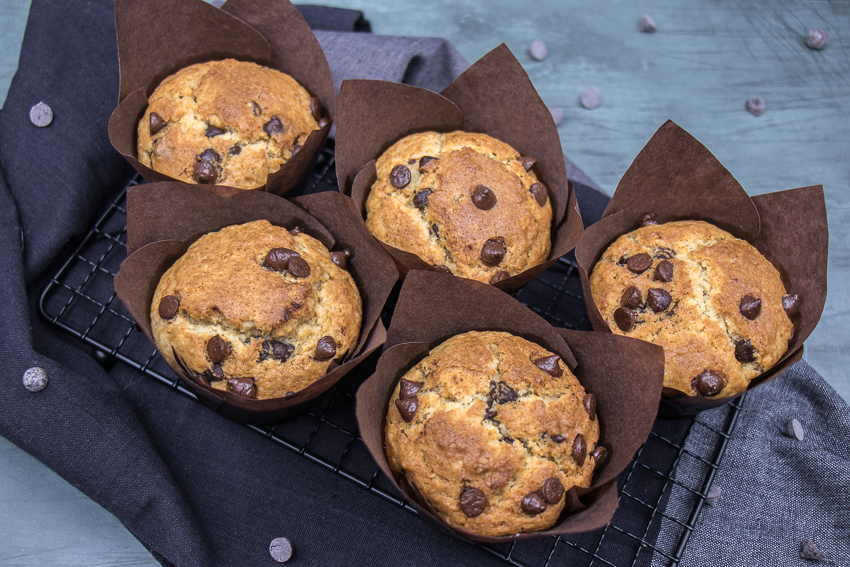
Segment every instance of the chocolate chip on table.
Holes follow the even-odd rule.
[[[596,409],[597,404],[596,402],[596,398],[594,394],[586,394],[583,399],[583,404],[590,419],[593,422],[596,418]]]
[[[329,123],[329,119],[325,117],[323,117],[318,120],[318,126],[319,128],[323,128]]]
[[[536,515],[545,511],[547,507],[543,497],[537,492],[532,492],[524,497],[521,502],[521,508],[523,512],[529,515]]]
[[[556,377],[562,377],[563,371],[559,364],[560,358],[558,355],[550,355],[550,356],[539,358],[532,361],[537,367],[551,376]]]
[[[652,226],[660,224],[658,222],[654,220],[654,215],[652,214],[646,214],[643,218],[641,222],[641,227]]]
[[[201,184],[212,184],[217,180],[218,174],[216,167],[208,161],[204,160],[200,160],[195,163],[193,172],[193,176],[196,181]]]
[[[657,30],[657,25],[655,21],[650,16],[645,14],[639,21],[638,26],[639,31],[643,33],[651,33]]]
[[[667,260],[662,260],[656,268],[654,275],[654,279],[657,281],[668,282],[672,281],[673,277],[674,269],[673,263]]]
[[[765,112],[766,108],[766,103],[763,99],[755,97],[757,98],[751,98],[746,101],[745,107],[748,112],[754,116],[760,116]]]
[[[795,439],[799,441],[803,441],[805,437],[804,430],[800,421],[795,418],[786,423],[785,425],[780,431],[786,436]]]
[[[530,187],[530,191],[533,197],[540,207],[544,207],[548,199],[548,191],[545,185],[539,182],[534,184]]]
[[[527,172],[537,161],[535,158],[531,157],[520,157],[520,160],[522,165]]]
[[[168,124],[162,117],[162,116],[155,112],[150,112],[150,135],[152,136],[156,134],[164,128]]]
[[[783,308],[788,316],[792,316],[798,313],[799,309],[799,294],[788,294],[783,296],[782,300],[782,304]]]
[[[310,100],[310,109],[311,113],[316,121],[320,120],[321,114],[321,104],[317,97],[312,97]]]
[[[577,434],[573,442],[571,454],[573,458],[579,466],[583,466],[587,453],[587,447],[584,438],[582,434]]]
[[[227,379],[227,390],[231,392],[246,398],[253,399],[257,399],[257,391],[254,379],[252,378],[239,378],[236,377]]]
[[[506,252],[505,246],[501,241],[493,239],[485,241],[480,257],[482,261],[486,266],[493,267],[501,263],[505,256]]]
[[[277,134],[282,132],[284,128],[282,123],[280,119],[276,116],[272,116],[270,120],[263,126],[263,130],[270,136]]]
[[[403,420],[408,423],[412,421],[418,409],[418,398],[414,397],[413,398],[401,399],[395,400],[395,404]]]
[[[725,379],[716,373],[710,370],[705,370],[692,380],[692,387],[697,391],[699,395],[706,397],[717,395],[725,387],[726,383]]]
[[[473,191],[471,200],[476,207],[481,210],[490,210],[497,204],[497,198],[495,193],[488,188],[482,185],[478,185]]]
[[[343,250],[331,252],[330,255],[332,262],[340,268],[346,270],[348,261],[351,255],[350,251],[347,249],[343,249]]]
[[[534,40],[529,46],[529,53],[533,59],[537,61],[541,61],[545,60],[548,56],[549,52],[548,47],[544,41],[538,40]]]
[[[167,295],[161,299],[158,309],[159,316],[163,319],[169,320],[173,318],[177,315],[179,307],[179,299],[173,295]]]
[[[827,31],[816,29],[812,29],[807,31],[806,45],[810,48],[816,50],[823,49],[828,44],[829,38]]]
[[[635,320],[634,312],[630,309],[626,307],[620,307],[615,310],[613,316],[615,322],[620,330],[624,332],[627,332],[634,328]]]
[[[254,102],[252,102],[252,109],[254,116],[260,116],[262,113],[262,109],[258,103]]]
[[[582,106],[587,109],[594,109],[600,106],[601,102],[601,95],[597,88],[589,87],[581,94],[580,101]]]
[[[310,276],[311,272],[310,266],[304,259],[299,256],[291,259],[288,264],[287,269],[291,275],[297,278],[305,278]]]
[[[819,561],[826,558],[825,554],[814,544],[811,539],[807,538],[801,542],[801,550],[799,554],[801,558],[811,560]]]
[[[26,390],[34,393],[39,392],[47,386],[48,382],[48,376],[45,370],[39,367],[32,367],[25,371],[22,378],[22,383]]]
[[[300,257],[300,254],[296,251],[281,247],[270,250],[264,261],[264,266],[273,270],[281,272],[287,270],[290,262],[293,258]]]
[[[666,310],[670,305],[672,300],[670,295],[666,290],[654,288],[648,291],[647,303],[652,310],[657,313]]]
[[[721,487],[716,485],[712,485],[707,494],[704,500],[706,504],[711,506],[715,505],[717,501],[721,495],[722,491]]]
[[[560,125],[563,120],[563,109],[560,107],[550,107],[549,109],[551,114],[556,125]]]
[[[627,266],[629,270],[640,275],[642,273],[651,267],[653,261],[651,256],[646,253],[639,253],[628,258],[627,262]]]
[[[424,382],[413,381],[402,378],[400,381],[400,391],[399,396],[403,399],[414,398],[424,385]]]
[[[745,363],[754,361],[755,357],[755,351],[749,340],[743,340],[743,339],[736,342],[735,349],[735,358],[740,362]]]
[[[518,395],[515,390],[508,385],[503,381],[496,382],[491,380],[490,385],[490,390],[489,397],[497,404],[502,404],[515,401],[518,399]]]
[[[292,557],[293,551],[292,545],[287,538],[275,538],[270,544],[269,549],[269,553],[274,560],[281,563],[286,562]]]
[[[439,272],[447,274],[452,274],[451,270],[447,266],[438,264],[433,266],[434,269]]]
[[[426,168],[426,172],[431,169],[425,167],[429,165],[428,164],[439,159],[431,156],[422,156],[419,160],[419,169],[422,170]]]
[[[636,309],[642,306],[643,304],[640,291],[636,286],[629,286],[622,295],[620,303],[621,307],[626,307],[630,309]]]
[[[761,309],[761,300],[750,294],[746,294],[741,300],[739,306],[740,313],[746,318],[750,320],[754,320],[759,316]]]
[[[602,466],[606,460],[608,455],[607,449],[604,446],[598,445],[591,454],[594,460],[594,470],[595,470]]]
[[[475,517],[481,514],[486,508],[487,504],[487,500],[484,494],[481,490],[474,488],[467,488],[462,493],[459,500],[461,511],[468,517]]]
[[[391,170],[390,177],[390,181],[393,186],[397,188],[403,188],[410,182],[411,178],[410,170],[404,165],[397,165]]]
[[[207,137],[213,137],[227,133],[226,130],[216,127],[210,124],[207,128],[205,135]]]
[[[318,341],[314,356],[315,360],[327,360],[332,358],[336,355],[337,345],[333,337],[329,336],[324,336]]]
[[[413,203],[417,208],[422,209],[428,204],[428,196],[432,193],[432,189],[426,188],[414,194]]]
[[[559,479],[555,477],[549,477],[543,483],[540,493],[547,504],[556,504],[560,501],[564,494],[564,489],[563,485]]]
[[[502,270],[493,275],[489,281],[490,284],[492,285],[504,280],[510,277],[510,274],[506,271]]]
[[[231,353],[231,348],[227,341],[225,341],[220,335],[216,335],[207,341],[207,351],[210,361],[217,364],[223,361]]]

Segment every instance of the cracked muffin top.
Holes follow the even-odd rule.
[[[587,392],[558,356],[527,340],[504,332],[470,332],[453,337],[435,348],[400,380],[390,399],[386,421],[385,437],[388,462],[396,475],[406,477],[449,524],[480,535],[501,536],[547,529],[556,523],[568,500],[564,493],[574,487],[590,487],[593,471],[605,460],[608,451],[600,445],[595,396]]]
[[[347,258],[345,251],[331,252],[319,241],[294,229],[290,232],[263,220],[233,226],[202,236],[162,275],[151,304],[151,327],[157,346],[168,361],[176,364],[205,384],[246,397],[260,399],[282,397],[305,388],[324,375],[335,360],[340,360],[354,349],[359,337],[362,313],[361,299],[354,280],[345,269]]]
[[[603,254],[590,276],[593,301],[614,333],[644,340],[662,346],[665,354],[664,385],[692,396],[729,397],[746,390],[751,380],[773,367],[785,353],[794,329],[788,315],[797,307],[797,295],[787,295],[778,270],[753,246],[710,224],[700,221],[680,221],[661,224],[650,224],[620,237]]]
[[[138,125],[138,159],[144,165],[184,182],[223,185],[244,189],[256,188],[266,183],[268,175],[275,172],[299,150],[311,132],[324,125],[318,100],[310,95],[300,84],[287,74],[252,63],[229,59],[196,64],[181,70],[165,79],[150,96],[147,109]]]
[[[394,143],[376,162],[377,178],[371,189],[366,204],[368,229],[382,242],[414,254],[437,269],[490,284],[547,261],[551,246],[552,209],[547,188],[539,182],[532,168],[536,160],[530,157],[523,157],[509,145],[484,134],[457,131],[446,134],[427,132],[410,135]]]

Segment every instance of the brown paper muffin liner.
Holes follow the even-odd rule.
[[[552,247],[548,261],[494,284],[500,290],[513,291],[530,281],[575,247],[581,236],[583,227],[575,195],[566,175],[566,168],[557,129],[550,112],[537,93],[522,67],[507,47],[502,44],[481,58],[440,93],[396,83],[371,80],[345,80],[339,91],[335,155],[337,176],[340,190],[353,198],[365,219],[365,203],[375,178],[375,160],[397,140],[412,133],[431,130],[445,133],[457,130],[487,134],[509,144],[522,155],[537,158],[534,170],[541,182],[548,187],[553,210]],[[394,247],[381,243],[397,264],[403,279],[410,270],[436,270],[417,256]]]
[[[663,380],[663,352],[661,347],[637,340],[614,335],[556,329],[513,298],[486,284],[445,274],[417,271],[409,274],[402,287],[385,346],[375,372],[358,390],[356,411],[359,431],[369,451],[381,469],[421,516],[446,533],[477,542],[495,543],[593,530],[608,524],[617,506],[616,476],[626,468],[635,453],[648,436],[656,416]],[[596,396],[600,427],[600,441],[609,451],[608,460],[596,471],[590,488],[573,488],[568,491],[568,504],[557,523],[549,530],[501,537],[480,536],[448,525],[404,476],[395,477],[384,454],[384,431],[388,402],[398,380],[435,347],[451,337],[469,331],[504,331],[525,338],[561,356],[587,390]]]
[[[276,172],[269,174],[266,184],[252,190],[284,195],[296,186],[309,170],[328,136],[335,114],[335,92],[328,62],[314,34],[296,8],[287,0],[229,0],[219,9],[201,0],[117,0],[115,10],[120,76],[119,102],[109,121],[108,134],[113,147],[149,182],[178,181],[141,164],[137,158],[137,126],[147,107],[148,98],[161,81],[181,69],[193,64],[229,58],[257,63],[289,74],[320,101],[329,123],[309,135],[301,150]]]
[[[708,149],[683,129],[671,121],[666,121],[637,156],[622,178],[601,220],[587,229],[575,252],[590,322],[596,331],[611,332],[594,302],[590,291],[589,274],[606,248],[620,236],[639,228],[645,215],[652,214],[658,223],[679,220],[702,220],[713,224],[750,243],[777,268],[788,293],[799,294],[799,314],[790,317],[795,326],[786,353],[774,367],[752,380],[747,391],[776,377],[803,357],[803,344],[818,323],[826,300],[827,284],[828,226],[822,185],[811,186],[750,197],[733,176]],[[694,416],[701,411],[722,405],[741,395],[722,398],[691,396],[672,388],[664,388],[660,411],[662,417]]]
[[[386,332],[379,316],[397,279],[397,269],[362,224],[353,201],[338,193],[328,192],[304,196],[291,201],[263,192],[238,190],[229,196],[215,194],[193,185],[176,182],[164,182],[131,187],[127,195],[128,231],[128,258],[123,262],[114,282],[117,294],[139,326],[152,342],[150,314],[152,298],[162,275],[200,236],[233,225],[264,219],[275,225],[290,229],[295,226],[322,242],[329,250],[347,248],[352,252],[347,268],[357,284],[363,304],[362,326],[357,346],[341,365],[334,367],[320,379],[291,397],[260,400],[248,399],[229,392],[210,388],[178,366],[171,367],[206,404],[227,417],[243,423],[267,423],[291,417],[303,411],[311,400],[324,392],[384,343]]]

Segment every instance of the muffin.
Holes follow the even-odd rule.
[[[386,453],[390,467],[397,477],[405,477],[450,525],[484,536],[500,536],[544,530],[554,525],[566,504],[566,491],[573,487],[589,487],[595,467],[600,466],[608,452],[600,445],[595,396],[588,394],[559,357],[527,340],[504,332],[468,332],[448,339],[403,376],[390,397],[385,430]]]
[[[665,354],[664,386],[695,396],[724,398],[743,392],[752,380],[774,366],[785,353],[794,328],[786,310],[792,313],[797,304],[797,295],[788,295],[776,268],[753,246],[710,224],[700,221],[684,221],[655,224],[650,220],[647,225],[619,238],[605,250],[590,276],[592,297],[604,319],[614,333],[648,341],[663,347]]]
[[[165,79],[150,96],[148,107],[138,125],[138,159],[144,165],[184,182],[223,185],[244,189],[256,188],[266,183],[268,175],[275,172],[299,150],[311,132],[325,124],[318,101],[290,76],[279,71],[248,62],[229,59],[196,64],[183,69]]]
[[[345,269],[346,252],[329,252],[321,242],[294,229],[290,231],[261,220],[230,227],[202,236],[162,275],[152,301],[150,314],[153,338],[164,356],[207,385],[249,398],[263,399],[281,397],[305,388],[324,375],[335,360],[340,360],[356,346],[360,331],[362,310],[360,295],[352,277]]]
[[[552,208],[547,189],[537,178],[532,170],[535,159],[523,157],[509,145],[484,134],[457,132],[445,134],[426,132],[410,135],[394,143],[376,162],[377,178],[371,189],[366,204],[368,229],[383,243],[414,254],[439,270],[487,283],[494,283],[546,261],[551,247]]]

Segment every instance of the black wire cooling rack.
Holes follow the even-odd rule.
[[[618,477],[619,507],[608,526],[594,532],[569,536],[551,537],[499,545],[476,546],[514,566],[532,567],[561,565],[592,566],[678,565],[704,505],[745,397],[737,401],[701,414],[697,419],[659,420],[627,469]],[[40,300],[40,312],[46,320],[93,346],[95,356],[105,367],[119,360],[188,397],[198,399],[167,366],[127,312],[114,292],[113,279],[126,255],[126,186],[45,287]],[[255,432],[416,515],[414,511],[376,467],[357,432],[354,409],[356,388],[371,374],[378,355],[374,355],[325,394],[316,399],[309,410],[297,418],[274,426],[245,426]],[[571,253],[516,293],[515,297],[556,326],[589,330],[580,282]],[[336,190],[332,141],[319,157],[313,173],[299,193]],[[136,177],[127,186],[141,182]]]

